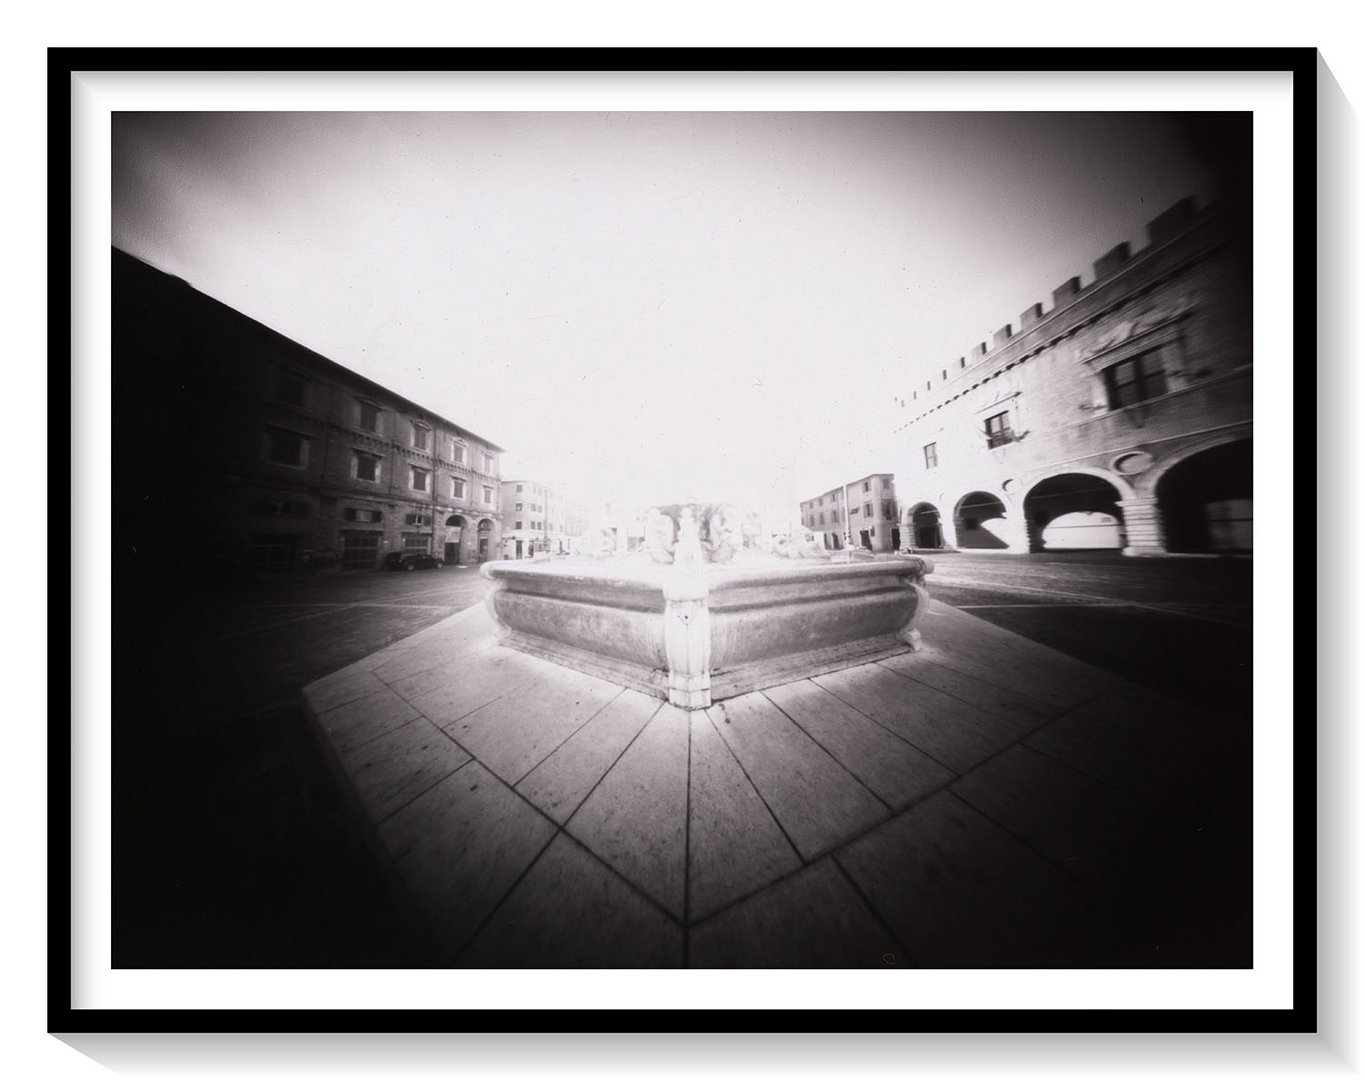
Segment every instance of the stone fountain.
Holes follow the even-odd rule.
[[[788,543],[762,557],[738,549],[731,509],[720,504],[684,503],[656,507],[649,511],[645,551],[619,556],[554,561],[485,563],[481,573],[493,583],[486,601],[502,644],[665,699],[681,708],[698,709],[726,698],[917,649],[920,633],[914,628],[928,605],[924,580],[933,564],[913,555],[836,562],[815,544]]]

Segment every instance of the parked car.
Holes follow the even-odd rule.
[[[392,552],[386,556],[384,563],[385,567],[392,570],[413,571],[418,569],[443,568],[444,564],[443,560],[425,553],[411,552]]]

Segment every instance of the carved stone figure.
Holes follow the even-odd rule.
[[[733,557],[736,549],[736,539],[735,531],[730,523],[726,508],[722,506],[714,506],[709,509],[706,524],[708,545],[707,556],[712,563],[722,563],[730,561]]]
[[[677,536],[677,521],[656,507],[648,511],[646,523],[646,543],[650,557],[656,562],[666,564],[673,563]]]

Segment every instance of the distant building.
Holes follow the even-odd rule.
[[[114,477],[116,557],[137,567],[173,570],[218,569],[268,575],[331,565],[349,570],[376,569],[391,551],[424,551],[451,563],[473,563],[496,557],[500,540],[499,459],[502,448],[462,426],[363,377],[122,252],[113,251]]]
[[[527,480],[502,481],[501,489],[502,519],[502,557],[515,559],[532,557],[537,554],[576,554],[583,551],[587,536],[587,513],[582,505],[542,484]]]
[[[892,552],[900,549],[901,540],[894,474],[872,474],[800,503],[801,524],[832,551],[853,547],[875,552]]]
[[[620,554],[642,550],[645,540],[647,509],[637,505],[608,500],[589,516],[588,527],[591,538],[588,548],[588,554],[600,554],[609,550]]]
[[[1149,222],[1147,246],[1132,255],[1123,243],[1095,262],[1090,285],[1072,277],[1053,292],[1050,311],[1036,303],[971,353],[928,375],[902,402],[909,419],[897,429],[905,455],[896,471],[907,547],[1031,552],[1080,548],[1120,550],[1130,555],[1249,551],[1252,546],[1252,311],[1248,220],[1239,211],[1215,204],[1201,212],[1187,199]]]

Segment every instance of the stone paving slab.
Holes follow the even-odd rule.
[[[666,704],[656,713],[566,825],[570,834],[677,918],[683,918],[685,903],[686,835],[688,787],[689,720],[686,712]]]
[[[377,834],[449,957],[454,957],[556,834],[555,826],[477,762],[470,762],[406,805],[380,825]]]
[[[1094,881],[1124,862],[1127,838],[1139,831],[1145,811],[1135,799],[1025,746],[1013,746],[957,781],[950,790],[1037,850],[1079,877]]]
[[[897,944],[830,858],[825,858],[692,928],[690,942],[690,965],[704,968],[889,968],[901,963]]]
[[[704,710],[690,716],[691,737],[688,860],[688,917],[693,920],[703,918],[719,908],[799,869],[802,861]]]
[[[385,689],[327,711],[315,714],[324,733],[338,753],[343,753],[414,720],[421,714],[390,689]]]
[[[630,689],[624,689],[516,785],[516,789],[543,812],[561,825],[569,818],[663,704],[660,700]]]
[[[1056,716],[1059,710],[1057,706],[981,680],[934,661],[922,652],[905,654],[879,662],[880,666],[982,709],[1019,722],[1028,727],[1040,726]]]
[[[417,673],[409,677],[412,681],[400,681],[395,688],[410,703],[439,726],[447,728],[490,702],[516,694],[525,686],[546,675],[533,658],[505,649],[490,648],[487,652],[462,660],[454,660],[440,668]]]
[[[552,676],[538,679],[534,693],[501,696],[444,728],[448,733],[509,785],[515,785],[563,744],[592,717],[623,692],[620,686],[576,672],[559,669]]]
[[[764,691],[767,697],[820,746],[892,809],[902,809],[955,779],[954,773],[874,721],[864,716],[813,681],[809,679]]]
[[[459,959],[460,966],[474,968],[654,968],[682,966],[684,952],[684,929],[570,838],[561,832],[516,886]]]
[[[354,789],[371,821],[376,825],[471,760],[471,756],[426,718],[418,716],[414,721],[342,753],[342,769],[352,778]]]
[[[1070,967],[1090,952],[1083,902],[1070,880],[1016,837],[949,792],[941,792],[844,848],[834,856],[906,950],[902,964],[933,968],[1000,968]]]
[[[876,664],[815,677],[814,682],[865,716],[882,725],[909,744],[959,775],[1029,733],[1029,726],[1017,720],[977,707]]]
[[[373,695],[387,688],[385,683],[370,671],[357,668],[352,665],[315,682],[307,688],[311,706],[315,713],[321,714],[335,708]]]
[[[935,601],[931,604],[920,628],[923,636],[922,657],[976,679],[1050,704],[1071,707],[1117,684],[1120,680],[1063,654]]]
[[[924,620],[925,650],[755,692],[691,714],[646,695],[494,644],[492,620],[479,605],[308,686],[304,703],[395,872],[443,948],[441,962],[471,967],[715,967],[1100,966],[1126,931],[1099,911],[1132,881],[1130,838],[1147,839],[1157,817],[1190,842],[1213,825],[1232,785],[1181,782],[1218,749],[1219,731],[1192,710],[936,602]],[[1148,966],[1165,933],[1155,916],[1126,949]],[[1175,905],[1182,885],[1175,880],[1146,888],[1159,904]]]
[[[750,781],[805,861],[810,861],[887,816],[888,808],[845,768],[759,691],[718,703],[707,710],[710,719]]]
[[[1114,698],[1104,694],[1047,725],[1028,737],[1023,744],[1142,801],[1160,799],[1182,782],[1189,763],[1187,746],[1160,737],[1152,730],[1140,731],[1104,722],[1102,718],[1116,710]],[[1183,760],[1173,760],[1178,754]]]

